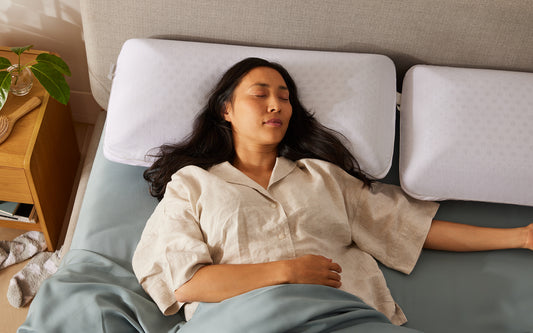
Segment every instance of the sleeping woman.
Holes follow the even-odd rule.
[[[160,147],[157,161],[143,174],[150,184],[150,192],[161,201],[147,223],[133,258],[133,268],[141,284],[165,315],[175,314],[183,307],[188,322],[182,329],[196,331],[209,330],[207,322],[216,312],[225,314],[215,321],[213,331],[249,332],[262,325],[265,332],[290,331],[306,332],[343,331],[354,332],[359,326],[364,332],[413,331],[400,325],[408,320],[393,299],[376,261],[406,274],[412,271],[423,248],[453,251],[476,251],[512,248],[533,249],[533,224],[523,228],[493,229],[433,220],[439,204],[412,199],[396,186],[374,182],[366,176],[353,156],[333,131],[321,125],[300,103],[294,81],[282,66],[257,58],[248,58],[236,64],[225,73],[212,92],[206,106],[196,119],[192,134],[182,142]]]

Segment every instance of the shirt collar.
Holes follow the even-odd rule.
[[[295,162],[284,157],[279,157],[276,159],[276,163],[272,172],[268,187],[272,186],[275,183],[281,180],[287,176],[289,174],[296,168],[296,164]]]
[[[262,192],[266,191],[265,189],[243,173],[232,165],[228,161],[215,165],[209,169],[209,172],[223,179],[228,182],[242,185],[250,187]],[[268,187],[269,188],[275,183],[286,177],[296,166],[295,162],[283,157],[277,157],[275,165],[272,172]]]

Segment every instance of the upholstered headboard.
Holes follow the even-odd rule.
[[[401,1],[387,0],[272,0],[266,1],[244,0],[219,1],[197,0],[152,0],[147,2],[134,0],[81,0],[82,16],[92,91],[96,100],[103,108],[107,108],[111,83],[111,72],[123,42],[131,38],[149,37],[258,46],[321,50],[329,50],[384,54],[390,57],[396,64],[399,88],[407,68],[415,64],[426,64],[513,70],[533,72],[533,7],[529,0],[500,1],[466,0],[405,0]]]

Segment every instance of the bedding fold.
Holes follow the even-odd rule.
[[[27,319],[17,332],[21,333],[38,332],[60,333],[65,332],[176,332],[184,321],[179,314],[172,316],[166,317],[158,310],[156,305],[143,290],[129,267],[125,267],[120,264],[94,252],[83,250],[72,250],[67,253],[55,275],[44,281],[29,310]],[[47,311],[39,310],[39,304],[47,304]]]
[[[308,333],[323,332],[379,333],[394,332],[421,332],[409,328],[393,325],[385,315],[366,304],[357,297],[349,293],[334,288],[318,285],[296,284],[265,287],[231,298],[219,303],[201,303],[190,321],[180,329],[179,333],[198,332],[243,332],[266,333],[285,332],[289,333],[304,332]]]

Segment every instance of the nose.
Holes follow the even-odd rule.
[[[271,98],[269,102],[268,108],[268,112],[281,112],[281,106],[277,98]]]

